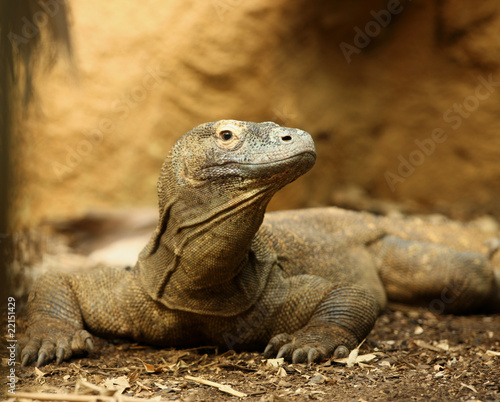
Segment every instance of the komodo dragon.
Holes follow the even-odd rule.
[[[74,274],[51,272],[39,278],[28,298],[28,331],[18,351],[23,366],[33,361],[40,365],[55,359],[57,363],[93,348],[92,333],[102,337],[127,338],[154,345],[185,347],[207,343],[237,350],[265,348],[263,355],[283,357],[294,362],[312,362],[333,356],[344,356],[368,335],[387,299],[401,302],[425,304],[441,312],[468,312],[489,309],[500,311],[500,258],[498,233],[487,234],[468,226],[452,222],[434,223],[421,219],[399,219],[345,211],[334,207],[270,213],[264,215],[267,204],[277,191],[309,170],[317,158],[311,135],[298,129],[285,128],[271,122],[257,123],[224,120],[199,125],[178,140],[164,162],[158,182],[159,224],[133,268],[98,268],[88,273]]]

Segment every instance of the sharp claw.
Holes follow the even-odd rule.
[[[288,359],[285,357],[289,355],[291,350],[291,346],[289,345],[283,345],[285,346],[281,347],[276,357],[277,359],[284,357],[282,358]]]
[[[58,348],[56,354],[56,364],[58,365],[63,361],[64,357],[64,349],[62,348]]]
[[[27,366],[30,360],[30,356],[27,354],[25,354],[22,360],[21,366],[23,367]]]
[[[47,356],[48,355],[44,352],[41,352],[38,357],[37,364],[36,362],[36,367],[40,367],[44,362]]]
[[[296,364],[297,363],[301,363],[305,361],[306,357],[306,351],[303,349],[297,349],[293,354],[292,359],[292,363]]]
[[[92,352],[94,348],[93,342],[91,338],[87,338],[85,342],[86,344],[87,350],[90,352]]]
[[[270,342],[266,347],[263,353],[263,355],[267,358],[269,358],[271,355],[274,348],[272,344]]]
[[[316,361],[317,360],[319,356],[319,352],[315,349],[313,348],[309,350],[307,358],[308,362],[308,363],[312,363]]]

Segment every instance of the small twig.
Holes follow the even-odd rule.
[[[108,400],[112,402],[113,398],[93,395],[86,395],[64,394],[57,394],[37,392],[15,392],[15,398],[24,398],[33,400],[50,401],[59,401],[82,402],[89,402],[94,401],[98,398],[101,400]]]
[[[232,395],[240,398],[247,397],[248,395],[244,393],[235,390],[229,386],[203,379],[203,378],[187,375],[186,374],[185,379],[189,380],[205,385],[211,386],[217,388],[221,391]]]
[[[416,339],[417,340],[413,340],[413,343],[418,346],[418,347],[423,348],[437,352],[439,352],[441,353],[445,351],[443,348],[437,347],[430,344],[422,340]]]
[[[219,366],[218,367],[230,370],[239,370],[249,372],[256,372],[257,370],[255,369],[239,365],[235,364],[221,363],[217,365]],[[207,365],[208,366],[203,366],[205,367],[209,366]]]
[[[75,394],[78,394],[81,388],[85,388],[88,390],[86,391],[94,392],[98,392],[101,396],[103,393],[103,391],[109,391],[96,385],[88,382],[86,380],[80,379],[76,381],[75,390]]]
[[[36,392],[15,392],[14,396],[17,400],[17,398],[45,401],[58,401],[81,402],[115,402],[120,400],[126,402],[142,402],[145,400],[141,398],[127,397],[123,395],[110,396],[96,395],[89,395],[63,394],[59,394]]]

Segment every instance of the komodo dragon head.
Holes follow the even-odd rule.
[[[257,243],[255,236],[263,220],[265,209],[272,196],[281,188],[305,173],[314,165],[316,154],[314,144],[310,135],[302,130],[282,127],[272,122],[256,123],[227,120],[200,124],[180,138],[173,146],[162,167],[158,185],[160,217],[158,226],[148,244],[139,256],[138,267],[145,290],[156,300],[162,302],[170,308],[207,313],[207,307],[202,305],[209,298],[200,295],[202,290],[219,291],[224,295],[224,288],[244,269],[247,273],[249,264],[258,271],[253,279],[247,278],[243,289],[238,289],[239,297],[244,299],[247,291],[249,301],[263,289],[271,263],[266,254]],[[217,310],[220,315],[222,306],[211,306]],[[240,300],[238,309],[247,303]]]

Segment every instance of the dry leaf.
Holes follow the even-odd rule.
[[[359,352],[359,348],[354,348],[350,353],[347,360],[347,367],[353,367],[356,362]]]
[[[139,381],[136,382],[139,387],[141,387],[141,390],[151,391],[154,390],[150,387],[144,384]]]
[[[376,358],[377,356],[376,354],[370,353],[369,354],[359,355],[356,358],[354,362],[356,364],[364,362],[368,362]],[[332,360],[336,363],[343,364],[347,364],[349,359],[351,355],[347,358],[344,358]]]
[[[500,356],[500,352],[495,351],[491,350],[487,350],[486,353],[487,355],[492,356]]]
[[[43,372],[37,367],[35,367],[34,370],[37,377],[37,379],[38,379],[46,375],[47,374]]]
[[[188,368],[190,365],[185,362],[186,361],[180,360],[179,360],[176,365],[177,368]]]
[[[128,378],[129,382],[133,382],[137,380],[139,376],[139,372],[136,370],[128,376]]]
[[[327,380],[327,378],[321,374],[317,374],[311,378],[307,384],[310,385],[316,385],[325,383]]]
[[[277,374],[279,377],[283,377],[287,376],[287,372],[285,370],[281,365],[279,368],[278,366]]]
[[[106,389],[115,390],[119,394],[123,393],[124,390],[130,387],[130,384],[128,378],[124,375],[116,378],[108,378],[103,384],[103,385]]]
[[[171,388],[168,386],[163,385],[159,383],[155,382],[154,385],[162,390],[166,390]]]
[[[445,351],[448,351],[449,349],[449,347],[448,340],[443,340],[438,343],[435,343],[435,346]]]
[[[266,364],[270,367],[277,367],[281,366],[284,362],[284,358],[276,358],[274,359],[268,359],[266,360]]]
[[[139,359],[143,365],[147,373],[155,373],[156,371],[156,369],[154,365],[150,364],[145,362],[140,359]]]

